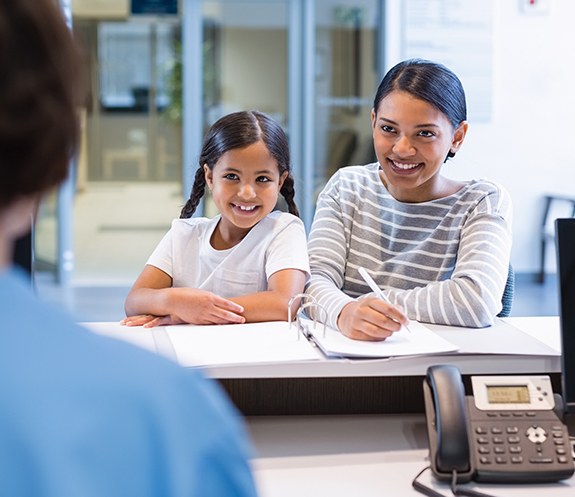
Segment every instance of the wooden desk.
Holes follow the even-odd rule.
[[[410,487],[412,480],[428,463],[428,454],[424,415],[355,415],[351,416],[314,416],[260,417],[248,418],[248,426],[255,446],[256,456],[253,461],[254,473],[261,497],[382,497],[422,496]],[[544,496],[565,497],[575,495],[575,477],[559,483],[504,486],[471,484],[470,487],[501,497],[540,497]],[[430,473],[426,471],[421,480],[447,496],[453,496],[447,486],[434,481]]]

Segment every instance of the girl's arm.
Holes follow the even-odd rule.
[[[128,318],[122,322],[127,325],[145,325],[149,327],[159,325],[184,323],[197,324],[217,324],[240,323],[245,322],[242,306],[207,291],[190,288],[172,288],[172,279],[168,274],[153,266],[147,264],[144,269],[132,287],[125,301],[125,311]]]
[[[244,310],[243,315],[247,322],[278,321],[286,321],[288,318],[288,305],[291,298],[296,295],[303,292],[306,280],[306,272],[295,269],[285,269],[276,272],[271,275],[268,280],[268,290],[234,298],[233,297],[232,301],[242,306]],[[299,299],[292,304],[292,318],[295,314],[300,305]]]

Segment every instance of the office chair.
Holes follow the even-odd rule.
[[[510,262],[508,272],[508,276],[502,297],[502,309],[496,317],[507,317],[510,315],[513,301],[514,294],[515,278],[514,270]]]

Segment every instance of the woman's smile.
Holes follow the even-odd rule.
[[[391,159],[387,159],[390,166],[394,173],[401,175],[408,175],[413,174],[420,170],[420,169],[424,167],[424,162],[401,162]]]

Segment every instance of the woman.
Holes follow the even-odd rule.
[[[416,59],[401,62],[390,70],[379,85],[371,114],[374,145],[378,161],[372,164],[342,168],[330,180],[319,197],[308,244],[312,275],[307,290],[327,312],[329,324],[351,338],[363,340],[384,340],[410,319],[430,323],[474,327],[489,326],[501,309],[501,299],[507,278],[511,243],[511,204],[509,196],[501,186],[485,180],[455,181],[441,174],[443,164],[455,155],[463,144],[468,128],[464,90],[457,76],[444,66],[428,61]],[[375,298],[357,270],[365,266],[391,303]]]

